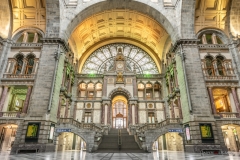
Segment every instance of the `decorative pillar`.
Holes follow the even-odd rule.
[[[104,123],[105,121],[105,105],[103,103],[102,105],[101,108],[102,106],[101,119],[101,123],[104,124],[106,123]]]
[[[73,119],[76,119],[76,115],[77,107],[77,102],[76,104],[75,102],[74,107]]]
[[[210,99],[211,106],[212,110],[212,114],[215,114],[213,115],[217,114],[215,105],[213,96],[212,92],[212,88],[210,87],[208,87],[208,91]]]
[[[33,71],[32,69],[32,74],[36,74],[38,65],[39,62],[37,58],[34,59]]]
[[[174,73],[175,83],[175,87],[178,88],[179,87],[178,83],[177,74],[176,65],[174,65]]]
[[[108,107],[108,111],[107,116],[108,114],[107,118],[108,116],[108,124],[111,124],[111,106],[109,102]]]
[[[26,98],[24,103],[24,107],[23,108],[22,113],[25,113],[26,115],[28,108],[29,102],[32,90],[32,86],[28,86],[28,88]]]
[[[131,113],[132,111],[131,115],[132,113],[131,117],[131,121],[132,125],[135,125],[135,113],[136,115],[135,110],[135,104],[132,104],[131,107]]]
[[[213,64],[215,75],[215,76],[219,76],[217,65],[217,61],[215,60],[214,59]]]
[[[0,103],[0,111],[1,113],[5,102],[5,101],[7,94],[8,90],[8,86],[4,86],[1,98]],[[0,115],[1,116],[2,116],[2,112]]]
[[[136,124],[135,120],[136,122],[135,115],[136,117],[135,104],[132,104],[131,109],[132,107],[132,124],[135,125]]]
[[[69,100],[67,98],[66,100],[65,113],[65,114],[64,118],[68,118],[68,112]]]
[[[170,103],[171,113],[171,118],[175,118],[174,107],[172,100]]]
[[[138,90],[137,86],[136,79],[135,77],[132,79],[133,83],[132,81],[133,85],[133,97],[137,97],[137,88]]]
[[[132,119],[133,119],[132,116],[132,104],[129,103],[128,106],[128,113],[129,111],[128,116],[128,125],[131,124],[133,124]]]
[[[102,88],[103,88],[102,95],[103,93],[103,97],[106,97],[107,95],[107,79],[108,78],[104,77],[104,80]]]
[[[19,74],[25,74],[26,68],[27,63],[28,63],[26,58],[23,59],[23,64],[21,69],[21,73]]]
[[[179,118],[183,118],[181,104],[180,95],[177,95],[178,104],[179,112]]]
[[[107,125],[108,121],[108,105],[106,103],[104,106],[104,125]]]
[[[135,124],[136,124],[140,123],[138,121],[138,116],[139,118],[138,113],[138,107],[136,103],[135,108]]]
[[[231,87],[231,89],[233,97],[237,111],[239,112],[237,113],[240,113],[239,102],[237,96],[235,87]]]
[[[66,86],[63,84],[65,84],[66,74],[66,66],[67,68],[65,61],[64,64],[65,62],[63,72],[62,84],[62,87]]]
[[[57,118],[60,118],[61,106],[62,101],[62,97],[60,95],[59,99],[58,110],[57,114]]]

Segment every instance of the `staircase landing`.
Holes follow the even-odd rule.
[[[136,143],[133,135],[129,135],[129,134],[127,131],[127,129],[121,129],[121,133],[122,143],[121,149],[118,148],[118,129],[114,129],[112,128],[109,133],[108,135],[104,135],[101,143],[99,146],[97,151],[95,152],[102,153],[144,153],[144,151],[140,149],[137,143]]]

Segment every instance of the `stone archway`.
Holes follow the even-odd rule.
[[[126,97],[128,99],[130,99],[132,97],[130,92],[127,90],[123,88],[119,87],[115,89],[114,89],[109,93],[108,98],[111,99],[115,96],[118,95],[122,95]]]
[[[177,124],[171,124],[173,125],[168,125],[163,127],[159,129],[145,131],[144,136],[145,134],[145,143],[143,143],[143,146],[142,146],[144,150],[146,150],[148,152],[152,152],[152,147],[154,143],[158,138],[159,137],[169,132],[169,129],[176,128],[182,128],[182,126]]]
[[[97,146],[94,146],[94,137],[96,133],[94,132],[96,131],[92,131],[78,128],[69,124],[61,124],[58,126],[56,126],[55,131],[56,134],[54,136],[55,142],[56,140],[55,146],[55,150],[57,149],[58,143],[58,137],[59,137],[61,133],[56,132],[57,129],[68,129],[72,130],[70,132],[75,134],[82,138],[85,142],[86,144],[86,148],[87,152],[91,152],[95,150]]]

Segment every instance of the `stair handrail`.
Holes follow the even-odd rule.
[[[121,129],[119,129],[118,132],[118,143],[119,151],[121,148],[122,143],[121,134]]]

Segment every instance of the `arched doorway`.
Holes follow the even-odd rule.
[[[238,125],[228,124],[230,125],[225,125],[221,126],[222,131],[224,139],[224,142],[229,151],[233,151],[238,152],[240,149],[240,139],[239,141],[240,133],[240,126]]]
[[[127,100],[124,96],[120,95],[117,95],[119,96],[115,96],[112,100],[112,127],[118,129],[123,128],[127,128],[127,114],[128,116],[127,109],[128,107],[127,106],[128,102],[127,104]]]
[[[15,140],[16,133],[18,126],[14,124],[4,124],[0,125],[0,151],[10,151]]]
[[[59,135],[58,139],[58,143],[57,150],[59,151],[76,150],[86,150],[86,143],[84,139],[76,134],[75,134],[71,132],[63,132]]]

